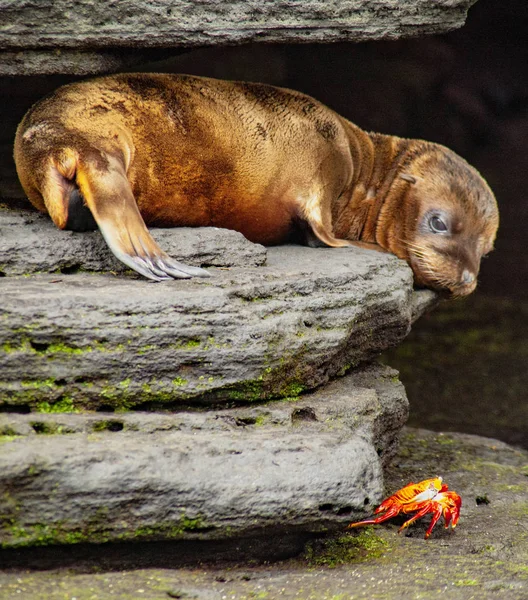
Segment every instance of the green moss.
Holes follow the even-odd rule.
[[[470,586],[474,586],[479,585],[478,581],[474,579],[462,579],[454,582],[453,585],[459,587]]]
[[[36,408],[37,412],[44,413],[77,413],[81,411],[75,407],[72,397],[67,396],[63,396],[60,400],[56,402],[51,404],[47,401],[43,401],[38,404]]]
[[[37,389],[41,390],[42,388],[54,389],[58,387],[56,383],[54,378],[49,378],[45,380],[25,380],[21,381],[21,385],[26,388]]]
[[[253,380],[251,381],[247,381],[225,389],[225,394],[229,400],[244,402],[251,402],[266,398],[262,380]]]
[[[182,516],[178,522],[172,523],[163,523],[150,526],[141,527],[129,532],[127,532],[118,536],[120,540],[128,540],[140,538],[163,539],[180,539],[185,533],[201,529],[205,527],[204,523],[201,517],[191,519],[187,517],[182,512]]]
[[[45,351],[46,354],[56,353],[77,354],[83,354],[87,352],[92,352],[92,348],[88,347],[84,349],[76,347],[72,347],[67,345],[63,343],[53,343],[48,346]]]
[[[300,395],[306,389],[305,385],[297,381],[292,381],[294,382],[290,382],[281,388],[280,392],[281,396],[286,397],[295,397]]]
[[[190,338],[192,339],[178,341],[174,343],[168,345],[168,348],[176,350],[186,350],[200,347],[202,344],[201,340],[196,338]]]
[[[108,516],[106,507],[102,507],[88,524],[82,529],[73,529],[63,521],[52,524],[40,524],[42,523],[20,525],[13,518],[3,523],[5,541],[0,544],[0,548],[7,548],[54,545],[60,544],[97,543],[109,542],[112,537],[123,541],[141,539],[181,539],[185,533],[205,528],[202,517],[188,518],[183,511],[181,517],[177,522],[163,523],[137,528],[117,535],[111,536],[105,528]]]
[[[15,436],[20,435],[9,425],[3,425],[5,426],[0,426],[0,435],[5,436]]]
[[[125,427],[122,421],[115,419],[110,419],[108,420],[103,420],[95,422],[92,427],[92,432],[113,431],[120,431]]]
[[[340,565],[365,561],[381,557],[389,551],[389,543],[374,533],[373,527],[366,527],[358,535],[350,534],[344,535],[337,538],[332,538],[309,544],[306,549],[304,557],[311,566],[326,566],[330,568],[334,568]]]
[[[201,343],[199,339],[191,339],[186,342],[182,343],[179,347],[186,348],[192,348],[200,346]]]
[[[2,345],[2,351],[5,353],[10,353],[20,351],[19,346],[15,346],[13,345],[9,342],[4,342]]]
[[[39,345],[32,343],[29,337],[23,336],[16,345],[9,342],[2,343],[2,350],[6,353],[21,352],[42,355],[51,355],[56,353],[75,354],[83,354],[87,352],[92,352],[93,348],[89,346],[83,348],[70,346],[62,342],[53,342],[49,344],[44,343]]]
[[[452,437],[444,435],[438,435],[436,439],[437,442],[442,445],[454,445],[455,443],[454,439]]]
[[[127,410],[131,408],[133,404],[130,399],[132,395],[130,391],[131,379],[128,378],[116,384],[107,384],[101,389],[100,396],[106,400],[110,401],[113,407],[118,410]]]
[[[211,336],[207,338],[207,340],[204,349],[206,351],[212,348],[214,348],[218,349],[230,347],[231,345],[230,343],[226,342],[221,343],[217,342],[213,336]]]
[[[352,365],[350,364],[346,364],[341,367],[341,369],[335,374],[339,377],[343,377],[352,367]]]
[[[91,542],[101,542],[108,541],[108,536],[101,535],[87,536],[86,532],[68,530],[60,523],[53,525],[36,523],[36,524],[21,526],[11,523],[6,529],[11,541],[5,541],[0,544],[0,548],[15,548],[35,546],[44,546],[58,544],[73,544],[90,541]]]
[[[137,350],[137,354],[140,355],[145,354],[150,351],[153,350],[157,349],[157,346],[150,344],[151,345],[146,345],[141,347]]]
[[[58,434],[62,433],[62,427],[57,425],[56,423],[44,421],[34,421],[30,423],[34,431],[38,434],[46,434],[44,435]]]
[[[1,434],[0,437],[0,444],[8,443],[13,441],[21,437],[20,435],[5,435]]]
[[[135,382],[129,378],[116,384],[110,383],[106,383],[102,388],[99,396],[118,411],[124,411],[128,410],[140,402],[143,403],[151,402],[156,403],[168,403],[189,398],[191,394],[181,390],[190,382],[182,377],[177,377],[170,381],[153,379],[143,383]]]

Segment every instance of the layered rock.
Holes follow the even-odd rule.
[[[235,232],[209,229],[154,230],[154,237],[176,258],[196,265],[210,265],[211,279],[152,283],[124,270],[113,258],[99,233],[74,234],[56,230],[49,220],[31,213],[0,212],[0,295],[0,360],[3,368],[0,384],[0,487],[8,491],[1,501],[0,543],[9,548],[28,545],[137,540],[197,540],[256,539],[276,532],[298,549],[308,534],[341,526],[353,514],[379,500],[383,490],[382,468],[395,452],[398,434],[407,417],[407,399],[394,370],[360,365],[405,337],[414,319],[437,300],[432,292],[413,290],[411,269],[392,255],[363,250],[285,246],[267,249],[251,244]],[[337,381],[308,394],[336,376]]]
[[[355,598],[362,600],[377,598],[445,598],[463,600],[473,597],[485,600],[526,600],[528,593],[526,528],[528,485],[527,470],[528,452],[508,446],[497,440],[453,433],[443,433],[404,429],[399,453],[386,473],[387,493],[392,493],[410,481],[418,481],[433,474],[442,474],[450,487],[462,496],[462,515],[456,530],[445,530],[440,519],[429,541],[422,539],[430,519],[426,517],[412,524],[404,535],[396,533],[403,520],[395,519],[371,528],[353,530],[326,540],[312,540],[303,556],[287,561],[255,565],[239,561],[250,556],[257,559],[280,555],[278,549],[294,551],[294,545],[285,548],[285,536],[261,536],[257,542],[241,539],[231,542],[176,542],[86,545],[0,551],[0,590],[5,598],[58,599],[66,597],[111,597],[160,599],[164,597],[208,600],[262,598],[281,598],[287,595],[300,598]],[[213,569],[204,565],[181,568],[205,557],[216,563]],[[44,569],[55,568],[52,574]]]
[[[96,3],[86,0],[42,0],[13,3],[3,8],[0,30],[0,75],[18,75],[64,73],[83,74],[116,71],[149,59],[158,58],[164,53],[150,49],[242,44],[255,41],[278,42],[315,42],[360,41],[442,33],[459,27],[465,22],[467,10],[476,0],[408,0],[404,3],[394,0],[375,0],[367,3],[362,0],[304,0],[300,2],[261,2],[257,0],[228,0],[221,2],[190,2],[186,0],[127,0],[111,3]]]
[[[394,453],[396,436],[407,417],[407,402],[402,385],[395,380],[396,372],[385,367],[369,367],[302,398],[243,408],[169,414],[37,414],[0,416],[0,488],[9,491],[0,498],[0,543],[4,548],[41,544],[120,541],[171,540],[208,540],[268,535],[275,532],[302,537],[308,533],[341,527],[351,516],[378,502],[383,491],[382,467]]]
[[[16,410],[113,409],[215,403],[219,401],[250,402],[279,397],[291,397],[322,384],[401,341],[409,331],[412,320],[435,298],[431,292],[413,292],[410,267],[392,255],[357,249],[315,249],[298,246],[269,248],[266,266],[211,268],[212,278],[154,284],[136,276],[85,273],[63,274],[72,268],[109,268],[110,254],[99,233],[61,235],[48,220],[38,224],[38,236],[32,235],[32,226],[18,223],[13,215],[4,212],[8,240],[0,257],[3,273],[19,272],[26,253],[39,258],[30,259],[28,267],[56,270],[58,274],[40,274],[29,277],[3,277],[0,282],[3,301],[0,310],[0,355],[2,363],[0,406]],[[215,259],[210,246],[204,262],[201,241],[208,235],[199,229],[186,231],[187,240],[195,239],[183,256],[173,252],[174,256],[196,264],[233,263],[223,250],[233,238],[233,232],[210,232],[218,245]],[[178,228],[160,233],[157,239],[172,237],[175,245],[183,235]],[[258,246],[253,257],[259,263],[264,249]],[[26,239],[36,246],[30,251],[26,246]],[[19,253],[13,249],[13,240],[21,247]],[[197,249],[193,258],[189,248]]]

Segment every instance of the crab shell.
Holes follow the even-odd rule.
[[[410,483],[382,502],[374,513],[377,517],[349,524],[349,528],[372,524],[378,524],[396,516],[401,513],[406,514],[416,513],[400,527],[399,532],[410,526],[415,521],[430,513],[433,515],[429,526],[425,534],[425,539],[429,538],[434,527],[443,515],[446,530],[451,524],[452,529],[456,527],[460,514],[462,499],[456,492],[449,490],[447,485],[443,484],[441,476],[415,483]]]

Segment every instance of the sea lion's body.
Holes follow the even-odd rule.
[[[64,86],[31,108],[18,128],[15,144],[15,158],[20,179],[31,202],[41,211],[47,211],[58,227],[78,229],[89,227],[93,217],[115,255],[144,275],[154,278],[199,275],[200,271],[173,262],[156,246],[145,226],[214,226],[236,229],[253,241],[269,245],[283,243],[307,232],[329,246],[369,245],[392,252],[411,263],[419,282],[428,284],[410,255],[409,244],[416,244],[414,229],[422,211],[409,192],[419,178],[425,176],[432,160],[462,171],[454,174],[467,197],[465,187],[478,187],[482,204],[464,199],[434,198],[438,201],[461,205],[474,224],[472,239],[478,250],[464,249],[475,277],[481,254],[491,248],[498,223],[493,196],[477,172],[449,150],[431,143],[367,133],[305,94],[270,86],[184,76],[153,74],[123,74]]]

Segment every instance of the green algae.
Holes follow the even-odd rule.
[[[373,559],[380,558],[389,552],[390,546],[388,542],[376,534],[373,528],[367,527],[357,534],[347,534],[310,543],[307,545],[304,556],[305,561],[311,566],[325,566],[330,568],[334,568],[341,565],[369,561]]]
[[[22,437],[23,436],[18,435],[0,434],[0,445],[14,441]]]
[[[115,419],[109,419],[107,420],[103,420],[95,422],[92,427],[92,431],[96,433],[106,431],[120,431],[124,428],[124,424],[122,421]]]
[[[0,542],[0,548],[21,548],[25,547],[59,545],[64,544],[69,545],[83,543],[104,543],[112,540],[117,541],[175,540],[184,538],[186,534],[207,528],[201,516],[190,518],[183,512],[178,520],[133,528],[127,531],[111,534],[106,528],[106,523],[108,516],[106,507],[101,507],[90,521],[81,529],[75,529],[65,522],[59,522],[52,524],[33,523],[21,525],[12,517],[4,522],[3,530],[0,534],[4,541]]]
[[[63,343],[51,343],[44,352],[47,354],[59,353],[72,354],[83,354],[86,352],[92,352],[92,348],[88,347],[84,349],[82,348],[69,346]]]
[[[137,528],[131,532],[122,533],[118,535],[118,539],[123,540],[140,539],[181,539],[187,533],[207,528],[201,516],[194,518],[189,518],[183,512],[179,521],[168,523],[161,523],[150,526],[145,526]]]
[[[478,581],[474,579],[459,579],[461,580],[454,581],[453,584],[454,586],[459,587],[471,586],[475,586],[480,585]]]
[[[250,402],[257,401],[266,397],[266,393],[262,379],[260,380],[252,380],[244,382],[227,387],[222,390],[223,394],[228,400],[244,402]]]
[[[185,342],[181,342],[180,344],[176,345],[176,347],[182,349],[186,349],[195,348],[201,345],[201,341],[198,339],[190,339]]]
[[[306,389],[305,385],[298,381],[291,381],[283,386],[280,390],[280,396],[284,398],[289,397],[297,397],[303,393]]]
[[[117,411],[125,411],[129,410],[139,403],[143,404],[148,403],[160,403],[165,404],[188,399],[192,394],[181,390],[190,383],[187,379],[180,377],[176,377],[169,381],[155,379],[151,379],[146,382],[137,382],[129,378],[117,383],[105,383],[100,392],[100,397],[103,399]]]
[[[69,396],[65,396],[56,402],[50,404],[49,402],[45,401],[38,403],[36,408],[36,412],[45,413],[77,413],[81,411],[74,404],[73,398]]]
[[[253,424],[258,427],[265,425],[269,419],[270,418],[266,415],[260,414],[255,418],[255,420]]]

